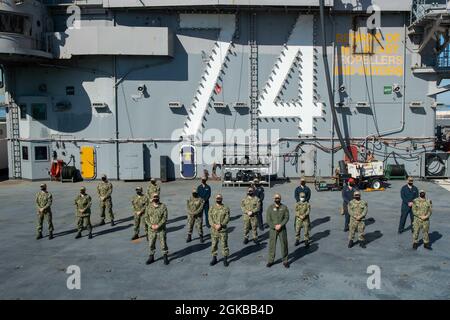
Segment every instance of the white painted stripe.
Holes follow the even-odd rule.
[[[235,32],[235,15],[213,15],[192,14],[187,15],[180,15],[180,26],[194,28],[220,28],[218,39],[212,49],[210,59],[203,74],[193,102],[190,108],[189,115],[186,120],[184,130],[184,137],[196,136],[201,127],[206,110],[224,63],[231,47],[231,43]]]
[[[436,179],[438,180],[433,180],[433,184],[434,183],[440,186],[446,190],[450,192],[450,180],[446,179]]]
[[[313,37],[314,23],[314,19],[313,15],[303,15],[299,14],[290,36],[275,64],[265,87],[261,93],[259,110],[260,110],[259,118],[296,118],[300,119],[299,128],[301,134],[313,134],[313,118],[322,116],[322,104],[314,104],[314,41]],[[301,76],[300,85],[302,88],[301,102],[276,102],[277,97],[299,54],[301,57]]]

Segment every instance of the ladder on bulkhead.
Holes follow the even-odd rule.
[[[258,146],[258,105],[259,101],[258,78],[258,48],[256,38],[256,31],[257,27],[256,22],[256,13],[252,12],[250,13],[249,34],[250,60],[250,145],[249,152],[250,163],[257,163],[259,151]]]
[[[12,155],[11,157],[12,161],[13,168],[12,177],[15,179],[19,179],[22,177],[21,162],[20,140],[19,121],[19,107],[14,103],[9,104],[10,122],[10,139]]]

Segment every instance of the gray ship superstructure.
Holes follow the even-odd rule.
[[[228,165],[243,163],[264,169],[263,174],[287,177],[333,175],[338,162],[344,158],[343,145],[336,132],[339,127],[345,145],[363,157],[370,151],[387,164],[404,163],[409,175],[422,175],[424,155],[434,149],[436,95],[449,89],[438,86],[447,71],[440,58],[449,41],[432,34],[446,34],[446,1],[377,1],[323,0],[323,20],[320,13],[321,1],[310,0],[258,1],[223,0],[209,1],[144,0],[28,1],[0,1],[0,60],[4,68],[9,139],[9,173],[11,178],[47,179],[53,162],[59,160],[76,167],[84,178],[91,179],[106,173],[111,179],[134,180],[174,177],[192,178],[212,170],[213,164]],[[438,28],[432,15],[442,9]],[[333,110],[337,112],[338,127],[333,122]],[[324,58],[329,62],[329,74],[324,66]],[[322,22],[325,26],[326,44],[323,37]],[[331,79],[327,87],[327,73]]]

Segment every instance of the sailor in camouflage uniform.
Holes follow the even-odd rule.
[[[143,194],[143,188],[141,187],[136,187],[136,195],[133,197],[132,201],[132,205],[134,213],[134,235],[131,240],[135,240],[139,238],[139,233],[141,222],[141,220],[144,227],[146,237],[148,237],[148,233],[147,230],[146,225],[143,218],[149,201],[147,196]]]
[[[349,239],[348,248],[353,247],[354,241],[353,241],[356,231],[358,232],[358,240],[361,248],[365,248],[366,246],[364,235],[365,227],[365,218],[367,214],[368,210],[368,203],[361,199],[361,195],[360,191],[355,191],[353,196],[353,200],[350,201],[348,205],[348,209],[350,217],[349,232]]]
[[[100,225],[104,225],[105,223],[105,210],[107,211],[111,221],[111,226],[114,226],[114,216],[112,210],[112,198],[113,186],[108,180],[106,175],[103,175],[101,179],[103,180],[101,181],[97,187],[97,191],[99,198],[100,202],[100,206],[101,220]]]
[[[211,229],[211,241],[212,239],[211,252],[213,257],[210,263],[211,267],[217,263],[218,243],[220,242],[222,246],[223,262],[225,267],[229,266],[228,261],[229,252],[228,243],[228,234],[227,225],[230,219],[230,211],[229,207],[223,204],[223,198],[221,194],[216,194],[216,204],[211,207],[208,214],[209,222]]]
[[[260,212],[261,202],[259,198],[254,195],[254,188],[249,188],[247,192],[247,196],[241,201],[241,209],[243,213],[244,244],[247,244],[249,241],[248,236],[249,238],[249,232],[251,228],[253,235],[253,241],[258,244],[258,234],[257,230],[258,226],[258,215]]]
[[[144,219],[147,227],[150,253],[149,257],[146,264],[150,264],[154,262],[154,256],[156,249],[156,241],[158,237],[160,241],[160,246],[163,256],[163,260],[165,265],[169,265],[168,252],[167,242],[166,235],[166,225],[168,218],[168,211],[166,205],[160,202],[158,193],[154,193],[152,196],[152,201],[147,207],[146,213]]]
[[[204,244],[203,233],[203,229],[202,225],[203,221],[202,216],[204,201],[202,198],[200,198],[197,192],[197,188],[192,189],[192,195],[187,201],[187,217],[188,233],[186,241],[188,243],[192,241],[192,234],[194,225],[195,223],[200,238],[200,242]]]
[[[92,227],[90,219],[92,199],[86,192],[86,188],[81,186],[80,190],[80,194],[76,198],[74,202],[76,207],[77,227],[78,232],[75,238],[77,239],[81,238],[83,228],[86,227],[89,233],[88,238],[92,240]]]
[[[266,221],[268,224],[270,229],[269,234],[269,245],[268,262],[266,266],[270,268],[274,263],[276,251],[276,245],[278,238],[280,241],[283,264],[285,268],[289,268],[288,255],[288,242],[286,226],[289,220],[289,209],[285,205],[281,203],[281,194],[274,194],[274,204],[270,205],[267,210],[266,217]]]
[[[419,197],[413,200],[412,211],[414,216],[413,223],[413,249],[416,250],[419,245],[419,234],[421,230],[423,235],[424,248],[431,250],[430,240],[429,237],[430,217],[432,213],[432,206],[431,201],[426,199],[426,194],[424,190],[419,190]]]
[[[46,218],[48,223],[49,240],[53,239],[53,233],[54,229],[52,221],[52,214],[51,210],[52,200],[52,194],[47,191],[47,184],[41,184],[40,187],[41,191],[36,194],[36,199],[35,199],[37,210],[38,220],[37,231],[37,235],[36,239],[40,239],[43,238],[42,232],[43,224],[44,219]]]
[[[159,186],[154,178],[152,178],[148,186],[147,193],[148,198],[151,199],[153,194],[157,193],[159,197],[160,195],[160,186]]]
[[[304,228],[304,239],[305,247],[307,248],[309,247],[310,233],[310,214],[311,206],[307,201],[305,193],[301,192],[299,195],[299,202],[296,203],[295,210],[296,214],[295,221],[295,225],[296,237],[295,246],[298,246],[300,244],[301,234],[301,229]]]

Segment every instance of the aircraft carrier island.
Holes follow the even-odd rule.
[[[0,94],[5,116],[0,141],[7,174],[0,184],[0,219],[5,229],[0,234],[3,259],[0,263],[0,299],[65,299],[69,298],[156,299],[386,299],[450,299],[449,267],[448,212],[449,140],[436,123],[436,113],[442,104],[437,96],[450,91],[449,7],[446,0],[90,0],[76,1],[0,0]],[[267,252],[274,231],[244,211],[244,230],[258,224],[259,242],[247,244],[240,217],[247,206],[240,203],[253,189],[261,203],[258,211],[266,223],[266,211],[279,194],[292,215],[286,227],[289,255],[266,268]],[[218,192],[231,211],[228,228],[203,226],[205,234],[200,243],[195,230],[186,243],[186,201],[200,182],[206,182],[197,189],[201,198],[210,192],[212,209]],[[165,203],[168,210],[167,228],[146,220],[152,210],[163,216],[161,206],[149,204],[141,221],[161,238],[162,253],[157,244],[156,261],[149,261],[146,236],[132,237],[133,215],[139,226],[138,200],[131,202],[136,186],[141,186],[149,201]],[[348,242],[348,220],[355,207],[344,197],[355,192],[350,185],[361,190],[360,208],[368,203],[367,217],[351,218],[350,230],[366,227],[366,238]],[[219,245],[219,266],[209,266],[211,241],[223,243],[227,231],[230,244],[227,268],[223,268]],[[399,227],[397,221],[432,206],[433,216]],[[68,270],[81,270],[83,287],[68,291]],[[416,252],[410,231],[415,227],[430,231]],[[297,222],[308,219],[309,240],[295,239]],[[53,214],[54,227],[39,229],[35,241],[36,219]],[[408,190],[417,197],[401,201],[400,192],[408,177],[416,179]],[[83,224],[89,215],[87,195],[92,196],[92,230],[87,236]],[[295,217],[299,202],[310,208],[311,218]],[[311,190],[295,191],[301,179]],[[47,189],[53,196],[53,212],[49,210]],[[80,225],[74,223],[74,198]],[[216,209],[212,215],[222,218],[225,210]],[[381,282],[367,277],[381,272]],[[260,186],[265,188],[265,200],[260,197]],[[211,222],[204,217],[196,226]],[[420,201],[419,189],[427,193]],[[264,286],[271,280],[271,291]]]

